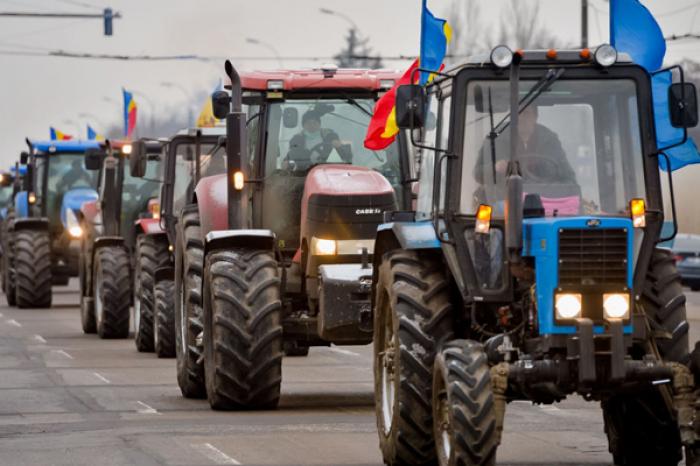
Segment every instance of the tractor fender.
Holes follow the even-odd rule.
[[[21,191],[16,194],[15,199],[15,206],[16,218],[25,218],[29,216],[29,212],[28,193],[27,191]]]
[[[223,174],[203,178],[199,181],[195,190],[195,194],[200,216],[201,233],[204,237],[210,232],[220,232],[228,229],[228,219],[227,176]]]
[[[13,231],[24,230],[49,230],[49,218],[16,218],[12,226]]]
[[[243,247],[260,250],[274,250],[276,240],[275,235],[271,230],[261,229],[244,229],[242,230],[226,230],[209,232],[205,237],[204,252],[205,258],[209,251],[221,249],[230,249],[239,247]]]
[[[67,229],[67,211],[71,210],[75,213],[79,213],[83,203],[98,200],[98,193],[93,188],[76,188],[64,193],[61,205],[60,218],[62,225]]]
[[[124,238],[119,236],[101,236],[103,237],[98,237],[94,240],[93,247],[93,255],[94,251],[101,247],[112,246],[119,246],[124,247]]]
[[[174,280],[175,272],[174,267],[170,266],[166,266],[164,267],[160,267],[155,270],[154,275],[154,283],[163,280]]]
[[[141,218],[135,222],[137,234],[145,234],[149,235],[156,234],[165,234],[165,230],[161,227],[160,219],[148,218]]]

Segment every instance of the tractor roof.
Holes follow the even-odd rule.
[[[246,90],[252,90],[265,91],[270,90],[287,91],[317,89],[347,89],[373,91],[388,90],[401,78],[401,72],[392,70],[342,69],[338,69],[334,66],[325,66],[317,69],[255,71],[241,73],[242,87]]]
[[[48,140],[36,140],[31,142],[32,146],[37,152],[53,154],[51,153],[84,152],[89,149],[93,149],[100,148],[100,142],[95,140],[81,141],[83,140],[70,140],[66,141]]]
[[[211,127],[191,128],[184,128],[177,132],[176,135],[185,135],[194,137],[199,130],[202,136],[219,136],[226,135],[226,127],[222,125],[220,126]]]

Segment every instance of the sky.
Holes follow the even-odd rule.
[[[239,69],[265,69],[279,66],[273,52],[268,46],[247,43],[248,37],[270,44],[282,58],[284,67],[308,67],[326,62],[341,49],[350,23],[341,17],[321,14],[321,7],[341,12],[357,26],[363,36],[369,37],[374,50],[383,56],[414,55],[418,53],[420,0],[126,0],[0,0],[0,11],[24,11],[93,13],[109,6],[123,15],[115,21],[113,37],[103,37],[101,20],[19,19],[0,17],[0,167],[11,165],[24,147],[24,137],[45,138],[51,125],[67,133],[84,133],[86,122],[98,129],[121,123],[121,86],[135,91],[143,122],[152,113],[187,112],[188,107],[200,107],[203,102],[192,102],[193,96],[208,93],[223,75],[223,59],[230,56]],[[643,0],[644,4],[657,16],[666,35],[700,32],[700,0]],[[578,43],[580,34],[580,0],[517,0],[528,3],[540,2],[541,23],[565,43]],[[17,52],[42,55],[51,50],[113,54],[175,55],[194,54],[213,58],[205,61],[133,61],[97,60],[13,55]],[[605,0],[590,0],[590,44],[608,42],[608,5]],[[700,41],[679,41],[668,44],[667,62],[675,62],[684,57],[697,58],[700,51]],[[479,2],[486,27],[497,25],[508,0],[484,0]],[[454,0],[429,0],[430,7],[437,16],[446,14]],[[409,61],[384,61],[388,68],[404,69]]]

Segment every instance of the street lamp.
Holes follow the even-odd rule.
[[[278,61],[278,65],[281,69],[283,67],[281,58],[279,53],[276,48],[269,43],[262,41],[258,39],[249,37],[250,38],[246,38],[246,42],[252,44],[261,46],[271,51]]]
[[[349,23],[352,29],[359,32],[359,28],[352,18],[345,14],[337,11],[322,7],[323,8],[319,8],[319,11],[324,14],[338,17],[343,19]]]
[[[180,90],[186,98],[187,106],[187,126],[189,127],[194,126],[193,113],[192,109],[193,99],[191,94],[186,88],[179,84],[173,82],[165,81],[160,83],[161,86],[167,88],[174,88]]]

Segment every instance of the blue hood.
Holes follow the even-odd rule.
[[[98,199],[98,194],[93,188],[75,188],[65,193],[63,197],[60,214],[61,223],[66,227],[66,213],[67,209],[71,209],[76,213],[78,213],[83,203]]]

